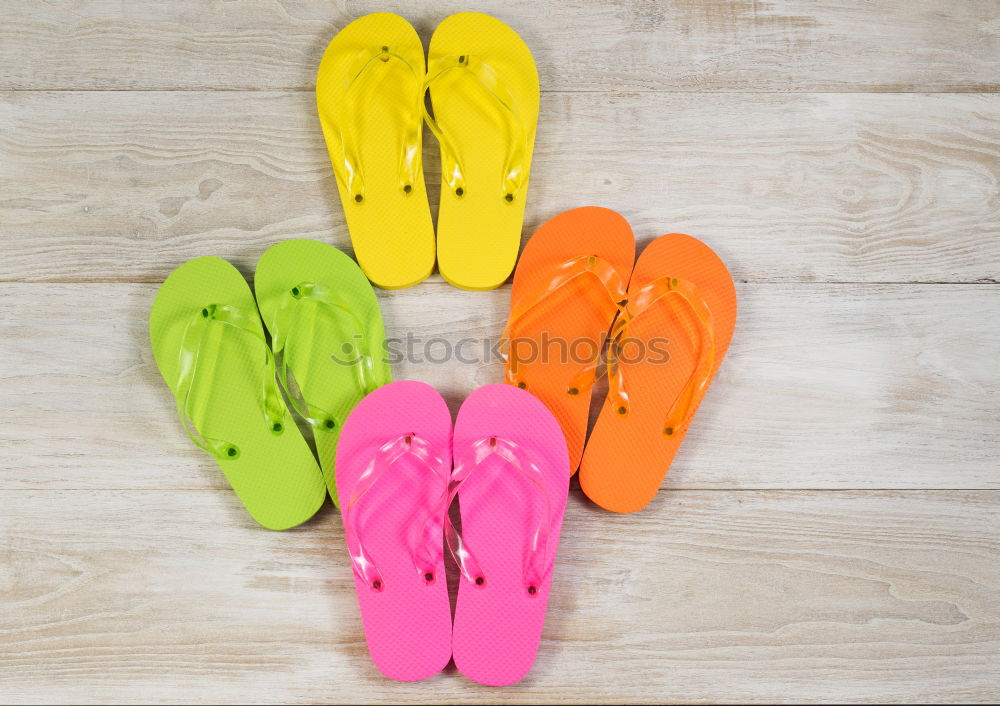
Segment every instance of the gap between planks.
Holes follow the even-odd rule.
[[[1000,159],[1000,95],[928,96],[830,95],[760,97],[581,94],[543,97],[549,120],[540,125],[523,233],[525,237],[555,213],[577,205],[602,203],[630,220],[640,246],[666,231],[687,232],[704,239],[727,262],[737,281],[814,282],[991,282],[997,279]],[[3,281],[158,282],[183,261],[209,252],[222,256],[246,271],[267,246],[290,237],[315,237],[350,252],[350,242],[312,98],[308,93],[234,93],[230,92],[0,93],[1,223],[6,246],[0,277]],[[437,202],[438,156],[429,138],[424,155],[432,214]]]

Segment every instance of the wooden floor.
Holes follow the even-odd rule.
[[[302,702],[988,701],[1000,698],[1000,65],[1000,4],[995,0],[498,0],[478,3],[326,0],[4,0],[0,16],[0,702]],[[542,80],[541,114],[524,235],[566,207],[592,204],[613,207],[629,219],[642,243],[669,231],[692,232],[719,252],[737,279],[741,314],[730,353],[658,498],[631,517],[605,514],[573,490],[541,652],[532,673],[519,685],[498,691],[472,684],[452,668],[422,684],[399,684],[382,679],[368,659],[338,516],[330,504],[302,529],[273,534],[254,525],[209,459],[186,440],[147,346],[147,314],[156,288],[170,270],[195,255],[219,254],[248,274],[266,247],[293,236],[350,246],[314,106],[313,79],[323,48],[341,25],[367,12],[391,8],[411,20],[426,42],[437,23],[453,11],[492,8],[532,47]],[[390,336],[496,338],[507,316],[509,285],[490,293],[460,292],[435,278],[410,290],[380,294]],[[498,366],[410,362],[394,374],[436,384],[455,410],[471,389],[501,379]],[[428,138],[428,181],[438,183],[436,148]]]

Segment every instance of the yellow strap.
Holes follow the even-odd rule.
[[[331,124],[338,133],[342,151],[342,163],[333,165],[355,204],[363,203],[365,196],[365,182],[360,157],[357,152],[357,141],[352,121],[341,123],[328,116]],[[403,124],[408,126],[403,136],[400,153],[399,172],[400,187],[405,194],[409,195],[417,178],[417,161],[420,151],[419,106],[413,105],[411,115],[404,116]],[[352,99],[352,93],[364,84],[361,80],[377,62],[387,63],[394,58],[404,65],[418,82],[419,77],[415,69],[407,60],[387,46],[383,46],[377,53],[370,55],[366,51],[359,54],[359,60],[365,61],[351,78],[345,81],[343,97],[340,102],[349,105]],[[348,115],[353,116],[359,113],[355,110],[346,110]],[[422,104],[423,92],[419,92],[418,99]]]
[[[528,151],[527,140],[519,113],[511,94],[503,85],[497,73],[489,64],[474,56],[468,55],[450,55],[441,57],[431,63],[424,84],[424,93],[436,81],[444,75],[454,70],[464,69],[478,81],[500,107],[501,118],[508,132],[508,146],[500,187],[500,196],[508,203],[513,203],[524,185],[527,174],[526,156]],[[443,178],[455,196],[461,198],[467,191],[462,165],[462,158],[458,150],[423,102],[424,118],[441,146]]]

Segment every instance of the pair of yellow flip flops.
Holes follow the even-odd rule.
[[[317,100],[319,113],[355,253],[363,271],[372,282],[383,288],[405,288],[430,276],[436,257],[441,275],[455,287],[484,291],[498,286],[511,274],[518,252],[539,104],[538,74],[529,49],[513,30],[498,20],[482,13],[459,13],[446,18],[433,33],[426,62],[420,38],[408,21],[392,13],[373,13],[351,23],[335,36],[324,54],[317,77]],[[442,180],[436,242],[422,169],[422,129],[425,119],[440,144]],[[434,115],[427,108],[425,96],[429,90]]]

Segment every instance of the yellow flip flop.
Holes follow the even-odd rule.
[[[327,47],[318,71],[316,92],[318,109],[355,254],[364,273],[375,284],[384,288],[404,288],[423,280],[432,272],[435,258],[434,233],[423,175],[421,152],[425,64],[422,44],[413,26],[396,14],[381,12],[361,17],[342,29]]]
[[[502,284],[513,269],[519,248],[539,104],[539,83],[536,67],[528,47],[511,28],[489,15],[468,12],[451,15],[438,26],[430,42],[426,86],[430,93],[433,116],[425,110],[425,120],[441,144],[442,180],[437,232],[438,267],[443,277],[457,287],[473,290],[489,290]]]

